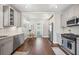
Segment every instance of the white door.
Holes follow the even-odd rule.
[[[43,32],[42,28],[43,30],[42,25],[41,23],[37,23],[36,26],[36,37],[42,37],[42,32],[43,34],[42,30]]]

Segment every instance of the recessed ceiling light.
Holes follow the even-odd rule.
[[[55,4],[53,4],[49,6],[51,7],[49,8],[57,8],[59,7]]]
[[[24,7],[27,8],[27,6]]]
[[[30,4],[26,4],[25,7],[26,8],[31,8],[31,5]]]
[[[58,8],[57,4],[55,7],[56,8]]]

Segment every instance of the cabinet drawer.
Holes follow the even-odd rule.
[[[4,40],[0,41],[0,54],[3,55],[10,55],[13,51],[13,37],[9,37],[11,38],[5,38]]]
[[[7,37],[9,38],[4,38],[0,40],[0,44],[6,43],[7,42],[13,38],[11,37]]]
[[[4,44],[2,44],[1,49],[1,55],[10,55],[13,51],[13,40],[10,40],[8,41]]]

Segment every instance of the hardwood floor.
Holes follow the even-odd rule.
[[[43,39],[45,38],[41,39],[43,38],[38,38],[36,39],[32,38],[30,39],[26,39],[26,40],[23,45],[16,49],[16,51],[18,51],[22,52],[23,51],[24,52],[29,51],[29,55],[54,55],[56,53],[54,53],[48,40],[49,39]]]

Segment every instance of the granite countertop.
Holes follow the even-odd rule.
[[[77,39],[75,38],[79,37],[79,35],[71,33],[63,33],[65,34],[61,34],[61,36],[69,39]]]

